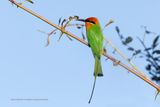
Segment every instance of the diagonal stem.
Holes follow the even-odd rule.
[[[115,45],[109,40],[106,38],[105,37],[106,42],[114,49],[116,50],[116,53],[117,51],[120,55],[121,56],[129,63],[132,67],[133,68],[139,73],[145,77],[147,78],[147,76],[139,70],[137,66],[136,66],[130,61],[128,59]]]
[[[89,46],[89,44],[87,42],[80,38],[69,32],[64,29],[63,29],[55,24],[48,20],[36,13],[28,9],[23,6],[12,0],[9,0],[10,2],[14,4],[18,7],[26,11],[32,15],[38,18],[39,19],[40,19],[45,22],[59,30],[63,33],[67,34],[68,35],[77,40],[83,44]],[[137,72],[132,69],[126,65],[120,62],[117,64],[119,65],[127,70],[140,78],[152,86],[157,89],[158,92],[160,92],[160,87],[151,81],[150,79],[146,78]],[[115,63],[119,61],[118,60],[104,52],[103,51],[103,55]]]

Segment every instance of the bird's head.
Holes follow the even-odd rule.
[[[85,22],[86,29],[88,29],[92,27],[92,26],[99,25],[99,22],[97,18],[95,17],[90,17],[86,19],[78,19],[78,21],[82,21]]]

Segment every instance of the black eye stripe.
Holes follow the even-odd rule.
[[[88,22],[94,24],[95,24],[95,22],[87,20],[84,22]]]

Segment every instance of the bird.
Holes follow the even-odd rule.
[[[101,63],[101,56],[103,52],[103,44],[104,38],[102,30],[99,22],[97,18],[95,17],[90,17],[86,19],[78,19],[78,21],[80,21],[85,22],[86,32],[87,40],[90,47],[92,51],[94,59],[95,59],[94,72],[94,82],[91,95],[89,100],[88,103],[90,103],[93,95],[96,82],[97,75],[98,77],[102,77],[103,75]]]

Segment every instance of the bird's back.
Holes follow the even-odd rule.
[[[86,31],[87,35],[87,38],[92,50],[93,54],[99,57],[100,57],[101,54],[103,50],[103,36],[102,31],[100,25],[93,25],[91,28]]]

